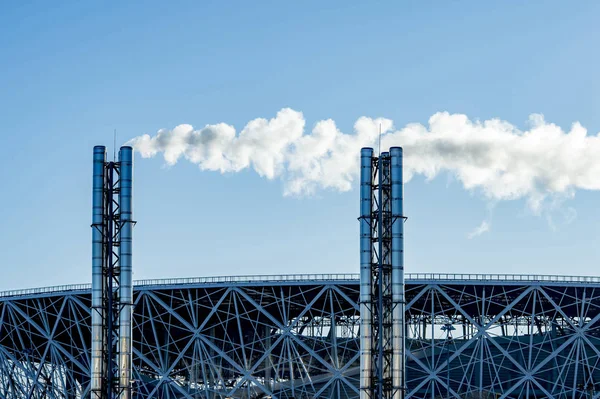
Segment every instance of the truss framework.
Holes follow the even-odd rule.
[[[405,399],[404,330],[404,310],[403,229],[404,217],[403,213],[402,166],[402,148],[393,146],[389,152],[383,152],[377,157],[373,157],[373,148],[362,148],[361,154],[360,227],[360,252],[361,282],[360,305],[361,326],[360,349],[361,353],[360,366],[360,381],[361,399]]]
[[[359,281],[300,281],[270,282],[161,285],[138,287],[134,290],[133,350],[134,398],[323,398],[357,398],[359,394]],[[408,398],[600,398],[600,284],[511,281],[437,280],[406,280],[406,358]],[[89,290],[82,290],[0,298],[0,398],[72,398],[89,397],[90,380],[91,302]],[[442,329],[449,324],[454,330]]]
[[[131,399],[131,376],[132,266],[132,227],[135,222],[132,219],[132,181],[133,151],[131,147],[121,147],[118,162],[106,162],[106,147],[97,145],[94,149],[92,203],[92,272],[91,317],[91,362],[90,366],[92,399]]]

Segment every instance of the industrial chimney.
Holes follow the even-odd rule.
[[[405,220],[403,206],[402,148],[393,146],[389,152],[384,152],[374,158],[372,148],[362,148],[361,153],[360,224],[360,383],[360,399],[403,399],[405,395],[405,331],[404,310],[405,306],[404,291],[403,225]]]
[[[95,146],[93,158],[92,263],[92,305],[91,309],[92,327],[91,362],[91,399],[131,399],[132,357],[132,306],[133,300],[132,277],[132,231],[134,223],[132,202],[133,170],[133,148],[126,146],[120,148],[118,161],[106,162],[106,148],[102,146]]]

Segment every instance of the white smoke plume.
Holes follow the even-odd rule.
[[[181,157],[198,165],[200,169],[226,173],[251,168],[268,179],[282,178],[285,195],[309,195],[320,189],[350,190],[359,175],[359,154],[361,147],[371,146],[376,148],[380,129],[382,133],[382,148],[401,145],[404,149],[405,181],[409,181],[415,174],[431,179],[444,172],[452,174],[468,190],[478,191],[492,201],[525,198],[533,211],[538,212],[545,198],[570,198],[577,189],[600,190],[600,136],[587,134],[586,129],[576,122],[567,133],[554,124],[545,121],[542,115],[532,114],[529,119],[529,130],[523,131],[508,122],[497,119],[478,121],[471,120],[465,115],[440,112],[430,117],[427,126],[415,122],[396,130],[390,119],[361,117],[354,123],[354,133],[341,133],[333,120],[318,121],[309,133],[305,131],[305,120],[302,113],[285,107],[269,120],[261,118],[250,121],[237,135],[234,126],[223,123],[208,125],[195,131],[191,125],[180,125],[171,130],[160,130],[154,137],[146,134],[133,139],[129,142],[145,158],[161,153],[168,164],[176,164]]]
[[[481,224],[468,234],[467,237],[468,239],[472,239],[483,234],[487,232],[489,232],[491,227],[489,222],[487,220],[483,220]]]

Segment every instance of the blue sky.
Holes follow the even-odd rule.
[[[308,126],[330,117],[347,133],[360,116],[391,118],[398,127],[411,122],[425,123],[437,111],[465,114],[474,119],[501,118],[523,128],[530,113],[539,113],[565,129],[578,120],[594,135],[600,130],[600,85],[598,77],[600,28],[597,23],[599,2],[530,1],[526,5],[504,2],[295,2],[133,2],[114,3],[29,1],[0,4],[0,149],[0,176],[3,186],[0,207],[1,290],[90,281],[91,155],[94,144],[112,145],[112,129],[118,130],[119,142],[183,123],[199,126],[225,121],[239,129],[256,117],[272,118],[284,106],[303,112]],[[358,192],[319,191],[314,197],[284,198],[281,180],[264,180],[248,169],[236,174],[205,173],[187,161],[168,168],[162,158],[135,159],[135,227],[134,266],[136,279],[211,275],[358,272]],[[550,214],[535,216],[523,200],[496,202],[490,232],[470,240],[467,236],[488,214],[489,203],[478,191],[467,191],[445,174],[429,182],[418,176],[405,186],[406,272],[572,274],[597,275],[600,193],[582,190]]]

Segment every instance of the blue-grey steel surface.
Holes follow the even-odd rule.
[[[264,395],[281,398],[325,397],[330,398],[358,398],[359,357],[359,275],[295,275],[291,276],[240,276],[182,279],[144,280],[134,284],[133,354],[135,398],[257,398]],[[600,281],[599,277],[431,274],[406,274],[406,344],[407,398],[600,398]],[[90,381],[91,293],[89,286],[69,286],[6,294],[0,298],[0,398],[88,398]],[[442,326],[453,326],[452,340],[448,340]]]
[[[133,147],[125,146],[120,148],[119,155],[120,171],[119,182],[120,234],[120,244],[118,249],[120,270],[119,281],[120,310],[119,315],[119,373],[120,399],[131,399],[132,341],[132,313],[133,295],[132,272],[133,214]]]
[[[403,399],[405,395],[405,360],[404,349],[405,345],[404,328],[404,309],[405,305],[404,294],[404,226],[403,197],[403,157],[402,148],[393,146],[390,150],[391,158],[391,187],[392,233],[392,283],[393,305],[392,320],[393,374],[392,378],[394,399]]]
[[[360,197],[360,309],[361,324],[360,347],[361,354],[360,362],[361,376],[360,381],[361,399],[369,399],[368,391],[371,381],[372,368],[371,345],[371,304],[372,300],[371,295],[371,278],[372,246],[371,227],[370,220],[373,207],[372,200],[373,156],[373,148],[363,148],[361,151],[361,174]]]
[[[106,162],[106,149],[102,146],[95,146],[93,164],[92,257],[92,306],[91,311],[92,325],[90,373],[92,377],[91,382],[84,387],[90,391],[85,394],[94,399],[131,399],[132,337],[132,315],[133,295],[132,272],[132,241],[133,209],[132,205],[133,171],[133,149],[127,146],[120,148],[118,161]],[[76,385],[71,380],[69,385],[73,390]],[[88,345],[83,344],[82,350]]]
[[[404,362],[403,348],[404,344],[403,279],[403,226],[404,218],[402,214],[402,165],[401,148],[395,146],[393,160],[390,152],[384,151],[376,158],[372,158],[370,178],[371,202],[372,208],[368,217],[361,212],[361,225],[366,222],[370,228],[368,240],[371,246],[369,277],[361,275],[361,285],[369,284],[371,301],[364,306],[361,316],[369,320],[363,320],[362,326],[369,326],[368,335],[370,343],[366,342],[366,333],[361,342],[361,353],[370,352],[371,366],[361,367],[361,397],[373,399],[403,399],[405,393],[403,388]],[[361,207],[364,202],[364,194],[361,190]],[[364,238],[361,230],[361,243]],[[362,155],[361,163],[365,162]],[[395,172],[396,178],[391,177]]]
[[[106,367],[102,353],[104,343],[103,340],[103,330],[102,325],[104,316],[103,305],[103,264],[104,192],[105,175],[106,149],[103,145],[94,147],[93,160],[92,225],[92,308],[91,318],[92,328],[91,351],[91,372],[92,376],[91,383],[92,390],[96,392],[101,392],[103,388],[102,381],[102,375],[103,371]]]

